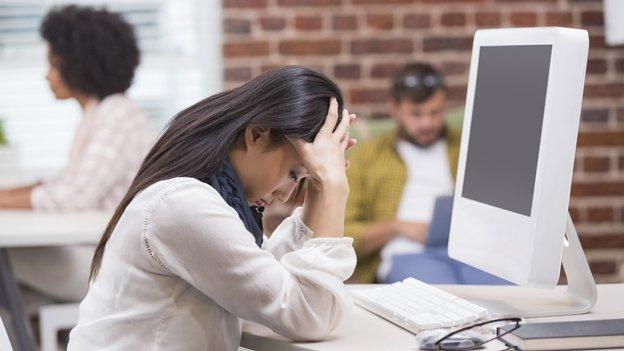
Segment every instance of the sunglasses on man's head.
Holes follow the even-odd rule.
[[[436,74],[417,75],[413,74],[409,74],[401,80],[401,84],[406,88],[412,89],[422,85],[428,88],[436,88],[441,86],[442,82],[440,76]]]

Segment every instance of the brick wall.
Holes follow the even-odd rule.
[[[292,0],[223,0],[224,11],[223,28],[225,33],[223,47],[226,87],[234,87],[269,68],[286,64],[302,64],[322,71],[338,81],[348,101],[348,106],[364,118],[387,118],[385,106],[389,79],[398,65],[411,60],[423,60],[435,64],[446,76],[452,105],[463,106],[473,32],[479,28],[521,26],[562,26],[584,28],[590,31],[590,50],[577,155],[572,193],[571,210],[596,279],[600,282],[623,282],[624,276],[624,46],[607,47],[604,40],[602,0]]]

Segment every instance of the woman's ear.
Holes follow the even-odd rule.
[[[244,137],[246,149],[251,151],[264,152],[271,144],[270,129],[265,127],[257,127],[251,126],[246,128]]]

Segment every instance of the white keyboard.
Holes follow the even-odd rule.
[[[458,327],[490,319],[490,313],[484,308],[454,295],[413,278],[408,278],[400,282],[373,288],[351,289],[356,304],[384,318],[413,333],[418,333],[423,330],[450,327]]]

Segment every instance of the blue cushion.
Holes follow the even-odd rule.
[[[397,282],[409,277],[413,277],[429,284],[468,284],[491,285],[513,285],[510,282],[453,259],[448,256],[446,247],[440,249],[428,250],[423,253],[417,254],[413,254],[395,255],[392,259],[392,267],[387,279],[382,283],[390,283]]]

